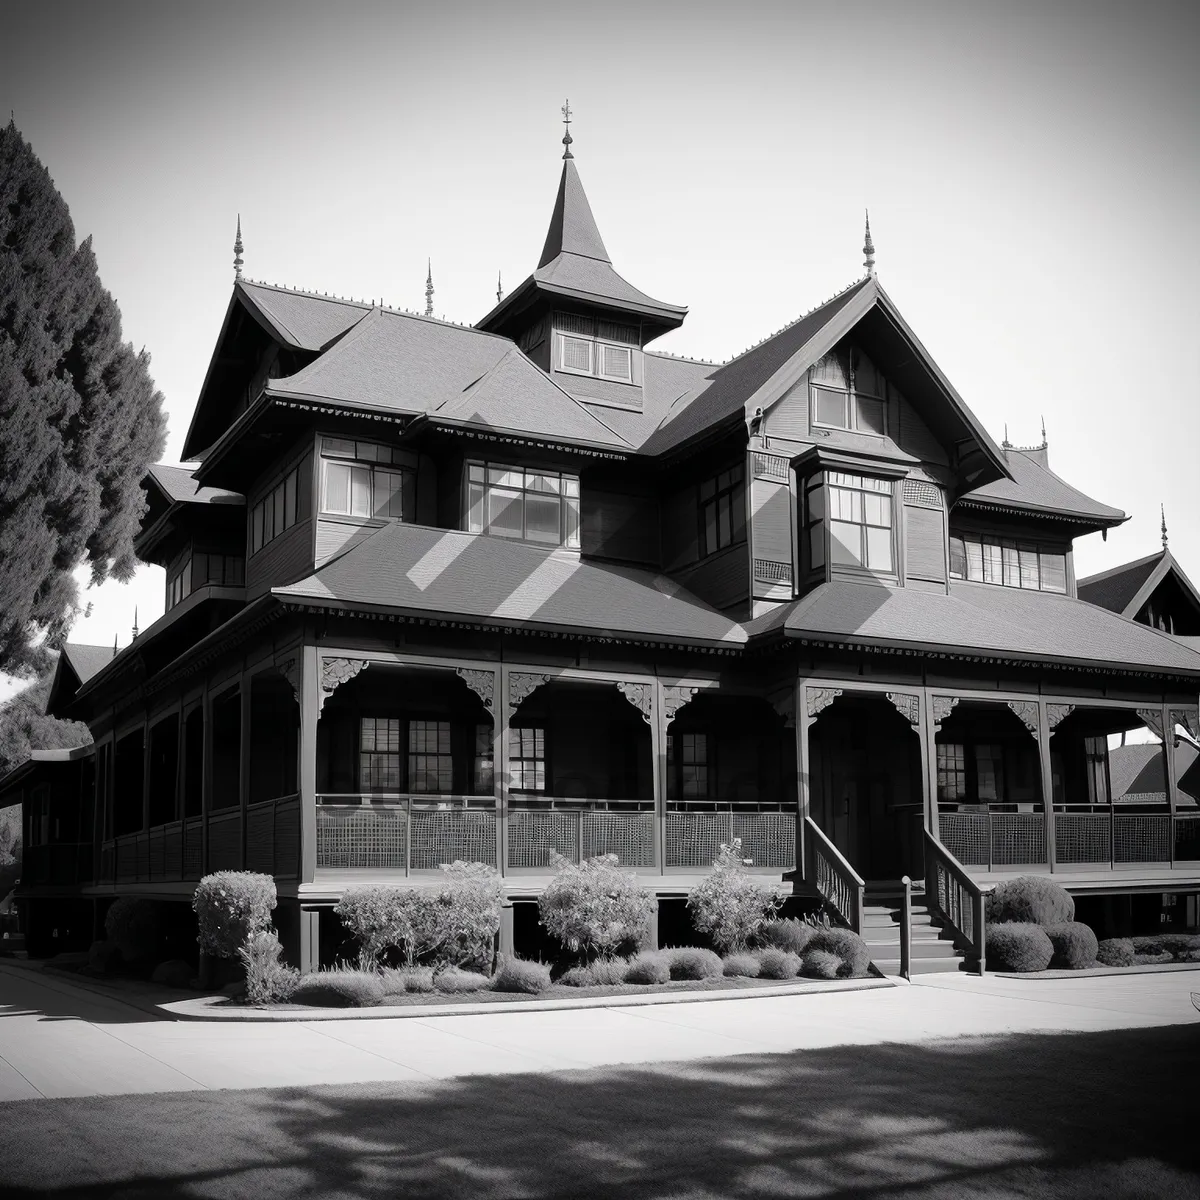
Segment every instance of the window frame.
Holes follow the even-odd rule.
[[[256,555],[289,529],[293,528],[299,521],[299,478],[300,464],[298,463],[272,484],[252,507],[249,516],[249,557]],[[270,511],[270,536],[267,536],[267,516]]]
[[[746,540],[746,475],[744,463],[738,462],[713,475],[709,476],[696,485],[698,536],[698,557],[704,560]],[[710,546],[708,538],[709,526],[707,514],[711,507],[715,515],[714,527],[716,535],[715,545]],[[729,533],[728,540],[722,540],[721,519],[724,514],[728,516]],[[711,495],[704,494],[707,488],[712,488]],[[728,484],[721,484],[728,476]]]
[[[1070,550],[1025,539],[951,530],[948,534],[948,578],[953,581],[1000,586],[1017,590],[1037,591],[1055,595],[1070,595],[1071,576],[1069,566]],[[1047,570],[1055,559],[1061,563],[1061,586],[1044,586]],[[1038,581],[1035,586],[1026,584],[1029,566],[1036,570]],[[977,578],[973,573],[976,557],[979,565]],[[955,567],[956,557],[962,564],[961,572]],[[999,578],[995,578],[997,562],[999,566]]]
[[[809,386],[810,420],[813,427],[840,431],[878,438],[886,438],[889,434],[889,394],[892,386],[872,362],[872,368],[880,383],[881,394],[858,389],[856,363],[861,352],[853,345],[848,352],[848,387],[844,389],[827,382],[815,382],[809,371]],[[845,424],[836,424],[818,419],[819,393],[842,396]],[[859,398],[880,405],[881,429],[877,430],[864,426],[860,419]]]
[[[666,758],[667,770],[667,799],[673,801],[702,801],[714,799],[716,768],[714,752],[716,740],[708,729],[693,729],[677,732],[667,732]],[[684,769],[690,765],[703,771],[703,789],[689,793],[686,789]],[[683,738],[701,739],[693,744],[693,761],[688,764],[685,744]],[[697,746],[703,749],[703,759],[698,759],[694,757]]]
[[[550,779],[547,726],[543,724],[511,725],[506,767],[510,791],[525,794],[548,795]],[[524,754],[525,733],[533,735],[533,755],[528,756]],[[526,764],[533,764],[535,782],[533,786],[526,786],[525,782],[529,768]],[[541,785],[536,783],[539,764],[541,769]],[[540,734],[541,754],[537,754],[538,738]],[[519,771],[514,768],[514,764],[520,764]],[[514,746],[518,752],[514,755]]]
[[[454,750],[454,721],[440,716],[428,717],[410,715],[404,719],[405,727],[404,735],[405,791],[413,796],[445,796],[454,794],[455,773]],[[417,786],[414,759],[435,760],[438,788],[433,790]],[[431,726],[436,740],[434,750],[414,748],[414,734],[418,732],[417,726],[425,726],[420,732],[428,735]],[[447,770],[446,787],[441,789],[443,764]],[[442,726],[445,734],[446,750],[441,749]],[[423,771],[423,780],[428,778],[428,767]]]
[[[640,386],[641,382],[638,361],[640,346],[636,341],[624,342],[615,337],[608,337],[595,333],[587,333],[572,329],[565,329],[555,326],[554,331],[554,353],[553,366],[555,370],[572,375],[595,378],[624,385]],[[588,345],[588,368],[569,365],[566,360],[566,349],[568,341]],[[624,351],[628,356],[628,374],[621,374],[608,370],[605,363],[605,350]],[[630,330],[636,338],[636,332],[631,325]]]
[[[319,500],[318,511],[321,517],[354,522],[389,521],[415,523],[417,472],[411,456],[398,448],[384,443],[322,435],[319,447]],[[346,510],[330,507],[330,468],[339,468],[347,471]],[[390,491],[387,512],[379,511],[378,479],[384,475],[396,475],[399,479],[399,488]],[[365,475],[367,503],[365,513],[354,511],[355,471]],[[391,505],[398,495],[400,513],[391,512]],[[349,451],[341,450],[341,445],[350,447]]]
[[[582,539],[582,493],[580,477],[576,474],[554,468],[533,467],[482,459],[467,459],[463,471],[463,524],[467,532],[521,542],[546,549],[580,551]],[[494,522],[488,519],[488,498],[493,489],[516,494],[520,502],[521,535],[493,531]],[[557,497],[560,529],[557,542],[529,536],[529,496],[536,498]],[[557,490],[530,487],[530,477],[537,479],[557,479]],[[521,485],[504,483],[492,478],[493,473],[521,476]],[[474,493],[478,488],[478,518],[475,514],[476,504]]]

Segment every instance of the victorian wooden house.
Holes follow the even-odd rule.
[[[495,865],[513,907],[502,936],[521,940],[554,851],[572,860],[612,851],[670,906],[706,871],[720,844],[738,837],[753,868],[825,900],[856,928],[872,895],[908,875],[967,952],[978,949],[981,891],[1009,872],[1050,872],[1079,894],[1200,891],[1200,817],[1180,809],[1176,768],[1168,754],[1161,800],[1114,808],[1107,782],[1107,736],[1135,725],[1195,728],[1200,655],[1180,639],[1079,597],[1073,542],[1126,519],[1056,476],[1045,450],[997,445],[923,347],[875,276],[868,232],[866,275],[757,346],[719,366],[658,353],[653,342],[685,321],[685,308],[646,295],[615,272],[568,147],[546,240],[534,272],[472,327],[237,278],[183,450],[196,467],[152,470],[138,553],[166,569],[166,614],[117,654],[73,647],[61,660],[52,709],[88,723],[96,743],[88,755],[28,764],[2,784],[4,801],[25,798],[28,848],[20,896],[34,944],[59,928],[88,926],[108,899],[131,893],[187,902],[202,873],[240,867],[275,875],[287,953],[306,969],[337,951],[333,905],[351,883],[434,879],[439,864],[465,858]]]

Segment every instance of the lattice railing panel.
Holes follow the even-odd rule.
[[[948,850],[961,864],[986,866],[989,862],[989,815],[968,813],[940,813],[939,818],[939,837]]]
[[[378,868],[404,871],[406,861],[406,812],[402,809],[318,806],[316,811],[317,823],[317,866],[321,868]]]
[[[495,812],[462,810],[449,812],[414,811],[411,816],[410,870],[433,870],[455,861],[480,862],[495,866],[497,861]]]
[[[208,846],[208,872],[241,869],[241,818],[239,813],[232,816],[209,817]]]
[[[589,858],[604,854],[617,854],[620,867],[654,867],[654,814],[649,812],[585,812],[581,814],[583,857]]]
[[[150,848],[148,836],[138,835],[134,841],[135,859],[135,874],[138,881],[148,881],[150,877]]]
[[[181,823],[176,823],[164,831],[164,852],[165,872],[164,877],[169,880],[181,880],[183,876],[183,831]]]
[[[693,813],[667,812],[666,817],[666,865],[681,867],[709,867],[718,854],[721,844],[731,842],[733,835],[732,814],[728,812],[712,813]]]
[[[1176,861],[1191,862],[1200,861],[1200,815],[1177,816],[1175,824],[1175,857]]]
[[[188,879],[199,879],[203,872],[203,819],[195,819],[185,822],[183,837],[183,878]]]
[[[274,803],[269,801],[248,807],[246,815],[247,826],[246,869],[274,876]]]
[[[553,862],[554,851],[573,862],[578,862],[579,848],[579,825],[580,813],[565,811],[530,811],[514,810],[509,813],[507,865],[511,867],[547,867]]]
[[[274,820],[274,872],[277,877],[286,878],[298,877],[300,862],[300,808],[298,799],[276,801]]]
[[[743,813],[733,812],[732,817],[732,836],[741,839],[743,857],[751,860],[753,867],[793,868],[796,864],[796,817],[794,813]]]
[[[1056,860],[1061,863],[1107,863],[1111,861],[1111,829],[1109,816],[1105,813],[1056,813],[1055,818]]]
[[[166,875],[166,830],[159,829],[151,832],[148,838],[148,877],[153,880],[163,880]]]
[[[1038,864],[1047,862],[1047,849],[1045,831],[1045,816],[1041,813],[991,813],[991,828],[992,866],[1009,865]]]
[[[1121,863],[1144,863],[1169,861],[1171,853],[1172,828],[1170,814],[1116,814],[1114,818],[1114,861]]]

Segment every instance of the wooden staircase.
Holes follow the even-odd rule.
[[[867,883],[861,934],[868,946],[874,966],[885,976],[896,977],[901,976],[901,937],[902,903],[895,884],[877,884]],[[959,971],[964,968],[963,956],[956,948],[950,934],[942,929],[940,921],[930,913],[921,893],[915,892],[912,897],[911,912],[910,974]]]

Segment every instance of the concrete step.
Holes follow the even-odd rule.
[[[919,958],[928,960],[958,957],[958,952],[950,941],[940,942],[913,942],[910,948],[911,957],[915,960]],[[891,943],[880,943],[868,942],[867,945],[873,959],[877,956],[885,958],[899,957],[899,941]]]
[[[961,969],[962,960],[955,958],[950,959],[931,959],[927,960],[913,959],[910,963],[910,974],[941,973],[948,973],[955,972]],[[872,964],[886,976],[899,977],[900,973],[900,960],[896,959],[874,959]]]

